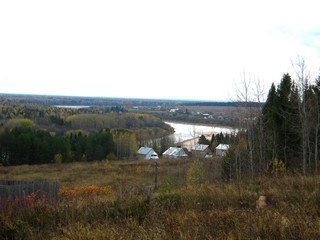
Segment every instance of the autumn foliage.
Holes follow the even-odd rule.
[[[104,164],[75,163],[71,164],[31,166],[0,167],[0,173],[4,176],[8,175],[23,178],[45,176],[50,180],[58,178],[60,184],[59,201],[51,204],[34,196],[18,199],[0,199],[0,239],[142,239],[281,239],[320,239],[320,213],[319,201],[320,197],[319,176],[291,176],[284,172],[276,177],[272,175],[251,180],[232,181],[224,182],[215,178],[206,170],[211,167],[204,161],[175,160],[171,161],[159,160],[158,177],[158,189],[151,188],[153,181],[152,166],[149,161],[109,161]],[[257,210],[256,203],[260,196],[265,196],[266,203],[264,208]]]
[[[114,194],[113,190],[111,186],[97,186],[91,185],[89,186],[61,186],[59,190],[59,195],[61,199],[67,201],[79,199],[89,201],[93,201],[93,200],[98,198],[99,197],[104,197],[104,200],[110,199],[111,200],[113,198]]]

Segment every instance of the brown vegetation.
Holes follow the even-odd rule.
[[[61,185],[59,203],[54,206],[47,205],[44,201],[30,197],[26,199],[19,199],[9,202],[2,199],[2,206],[7,206],[0,214],[0,239],[320,239],[320,200],[319,177],[286,176],[269,178],[262,177],[252,181],[224,182],[218,181],[218,163],[207,161],[175,160],[160,160],[158,162],[158,188],[154,190],[155,169],[153,161],[129,161],[58,164],[28,166],[0,167],[1,179],[40,180],[52,180],[59,181]],[[256,201],[260,196],[266,196],[266,206],[256,211]]]

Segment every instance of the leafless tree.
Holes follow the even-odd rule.
[[[298,86],[300,94],[300,98],[299,111],[301,127],[302,147],[302,169],[303,175],[306,175],[307,169],[308,152],[309,145],[310,147],[309,140],[309,136],[307,108],[307,102],[306,95],[310,80],[310,73],[308,72],[304,58],[298,56],[296,61],[294,64],[294,68],[296,73],[297,81]]]
[[[244,73],[241,76],[240,87],[237,87],[236,92],[237,102],[241,103],[241,106],[239,108],[239,130],[244,129],[247,133],[247,141],[249,153],[249,160],[251,175],[253,179],[255,175],[254,158],[254,149],[259,149],[259,166],[263,165],[262,164],[263,157],[261,137],[262,131],[262,126],[258,125],[260,131],[258,136],[255,132],[255,127],[257,126],[257,122],[261,113],[261,108],[253,105],[253,103],[261,103],[264,97],[264,89],[262,85],[261,81],[256,79],[252,80]],[[260,147],[255,147],[257,143]]]
[[[259,105],[258,119],[257,120],[258,122],[256,126],[257,130],[258,151],[259,163],[259,169],[261,169],[264,165],[264,147],[263,140],[264,138],[263,123],[261,115],[260,116],[262,109],[262,104],[265,100],[265,88],[263,84],[260,79],[256,79],[254,82],[255,86],[253,89],[253,93],[254,99]]]

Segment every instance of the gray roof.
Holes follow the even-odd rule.
[[[218,150],[225,150],[225,151],[229,149],[230,145],[228,144],[220,144],[215,148]]]
[[[166,150],[163,154],[163,155],[168,156],[172,156],[179,157],[179,156],[183,157],[184,156],[188,156],[182,148],[178,147],[170,147],[170,148]]]
[[[194,145],[192,148],[193,151],[203,151],[207,149],[208,149],[209,145],[201,144],[196,144],[198,145]]]
[[[137,155],[144,156],[144,158],[148,160],[149,158],[150,160],[153,154],[154,154],[158,155],[157,154],[152,148],[148,147],[142,147],[137,151]]]
[[[137,154],[146,155],[151,151],[155,152],[154,151],[152,148],[148,147],[141,147],[137,152]]]

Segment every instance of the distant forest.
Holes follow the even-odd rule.
[[[186,106],[209,106],[226,107],[261,107],[265,104],[264,103],[258,102],[243,102],[239,101],[221,102],[215,102],[207,101],[209,102],[204,102],[200,101],[202,102],[187,102],[183,104]]]
[[[69,106],[121,106],[121,107],[130,105],[133,106],[169,106],[173,105],[178,106],[180,105],[185,106],[232,106],[242,106],[243,102],[213,101],[207,101],[185,100],[154,99],[121,98],[95,97],[87,97],[65,96],[34,95],[14,94],[0,94],[0,102],[4,102],[24,104],[34,104],[52,106],[58,106],[62,105]],[[261,106],[261,103],[250,102],[251,106]]]
[[[83,108],[70,108],[21,103],[13,103],[9,100],[0,102],[0,162],[5,165],[49,163],[54,162],[87,161],[110,159],[132,159],[138,149],[139,145],[156,138],[161,139],[165,139],[169,134],[173,133],[173,129],[159,118],[148,114],[136,113],[129,113],[123,107],[117,106],[98,106]]]

